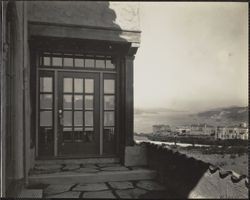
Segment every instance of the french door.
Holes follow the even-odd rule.
[[[37,143],[38,153],[38,157],[53,157],[57,156],[68,157],[95,157],[109,155],[115,155],[117,141],[116,126],[117,122],[116,117],[117,107],[116,90],[116,83],[115,74],[95,72],[81,72],[43,70],[39,72],[38,101],[38,139]]]
[[[58,108],[57,112],[58,126],[58,151],[59,155],[82,155],[86,156],[90,155],[98,155],[100,152],[100,114],[100,86],[98,74],[92,73],[79,73],[63,72],[59,72],[58,77]]]

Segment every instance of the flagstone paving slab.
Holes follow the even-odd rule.
[[[117,182],[108,182],[113,189],[129,189],[134,188],[132,182],[126,181],[119,182],[121,181]]]
[[[41,189],[23,189],[20,194],[19,194],[17,199],[20,198],[42,198],[43,190]]]
[[[66,166],[61,169],[66,170],[74,170],[80,168],[80,165],[78,164],[66,164]]]
[[[81,168],[76,170],[75,171],[75,172],[84,173],[95,173],[100,171],[98,169],[90,168]]]
[[[138,187],[143,189],[152,190],[150,191],[155,190],[165,190],[165,187],[161,185],[154,181],[148,180],[143,180],[139,181],[136,185]]]
[[[61,168],[63,166],[59,164],[49,164],[51,165],[47,164],[43,164],[45,165],[37,165],[35,166],[35,170],[46,170],[44,171],[49,170],[56,170]]]
[[[55,195],[47,196],[47,198],[79,198],[80,194],[80,192],[72,191],[68,191],[70,192],[66,192]]]
[[[129,170],[129,169],[123,166],[117,166],[115,167],[105,167],[101,168],[101,170],[106,171],[125,171]]]
[[[105,183],[95,183],[91,184],[81,184],[77,185],[74,189],[73,187],[73,191],[94,191],[107,190],[109,189]]]
[[[95,198],[99,199],[97,198],[108,199],[114,199],[116,198],[112,192],[110,191],[101,191],[97,192],[86,192],[83,194],[83,198]]]
[[[98,163],[100,164],[96,164],[100,167],[112,167],[123,166],[121,164],[117,163]]]
[[[83,166],[84,168],[88,168],[97,169],[99,167],[93,164],[84,164]]]
[[[52,195],[64,192],[69,191],[69,190],[73,185],[74,184],[70,184],[68,185],[50,185],[46,188],[44,189],[44,193],[47,197],[47,195]]]
[[[142,195],[148,192],[146,191],[148,190],[146,190],[135,188],[136,189],[121,190],[117,190],[115,191],[117,195],[121,198],[125,198],[128,199],[130,198],[135,199],[140,198],[140,195]]]

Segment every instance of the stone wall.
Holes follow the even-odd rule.
[[[149,167],[158,170],[158,178],[160,182],[164,184],[173,196],[173,198],[233,198],[248,198],[248,194],[249,186],[248,178],[244,175],[241,176],[231,171],[225,171],[222,169],[214,166],[209,163],[204,162],[185,155],[167,148],[167,147],[150,143],[144,143],[147,147],[147,158]]]

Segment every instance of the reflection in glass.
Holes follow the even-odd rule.
[[[94,89],[94,80],[92,79],[85,79],[85,93],[93,93]]]
[[[104,130],[104,134],[103,132],[104,136],[104,141],[113,141],[114,139],[114,127],[105,127]]]
[[[85,126],[93,126],[93,112],[91,111],[86,111],[85,114]]]
[[[75,58],[75,67],[84,67],[84,60],[79,58]]]
[[[40,77],[40,92],[52,92],[52,77]]]
[[[88,68],[94,68],[94,59],[86,58],[85,61],[85,67]]]
[[[52,94],[40,94],[40,108],[43,109],[52,109]]]
[[[82,126],[83,124],[83,112],[81,111],[75,111],[74,114],[74,126]]]
[[[83,90],[83,79],[75,78],[74,81],[74,92],[81,92],[82,94]]]
[[[63,91],[66,92],[72,92],[72,78],[64,78],[64,84]]]
[[[52,126],[52,111],[40,111],[40,126]]]
[[[50,57],[43,57],[43,62],[44,66],[50,66],[51,65],[50,62]]]
[[[83,139],[83,127],[74,127],[74,141],[77,142],[81,142]]]
[[[64,66],[69,67],[73,67],[73,58],[66,58],[65,56],[64,61]]]
[[[93,141],[93,137],[94,131],[92,127],[87,127],[89,128],[85,128],[84,134],[86,143],[87,142],[89,142]]]
[[[74,98],[74,108],[77,109],[82,109],[83,107],[83,96],[81,95],[75,95]]]
[[[72,128],[68,127],[64,127],[63,130],[63,140],[64,142],[68,142],[72,140]]]
[[[63,108],[66,109],[71,109],[72,107],[72,95],[63,95],[64,99],[63,97]]]
[[[64,111],[63,114],[63,125],[66,126],[71,126],[72,124],[72,111]]]
[[[93,95],[85,95],[85,109],[93,109]]]
[[[50,127],[40,127],[39,130],[39,141],[41,144],[48,145],[52,143],[53,141],[53,129]]]
[[[110,96],[112,95],[106,96],[108,95],[104,96],[104,110],[114,110],[115,106],[115,99],[114,95]]]
[[[115,92],[115,81],[114,80],[106,79],[104,81],[104,93],[107,93],[105,94],[109,93],[114,94]]]
[[[114,112],[112,111],[105,111],[104,114],[104,126],[114,126]]]
[[[62,66],[62,58],[60,57],[52,57],[52,66]]]
[[[112,60],[106,60],[106,68],[109,69],[114,69],[115,67],[114,63],[113,65],[111,61]]]
[[[96,62],[96,68],[105,68],[105,62],[104,58],[102,59],[97,59]]]

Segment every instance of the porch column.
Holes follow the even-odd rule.
[[[140,45],[136,43],[132,43],[126,56],[125,57],[125,146],[133,146],[134,144],[134,137],[133,139],[134,131],[134,82],[133,78],[134,62],[135,55],[137,50],[139,46]]]

